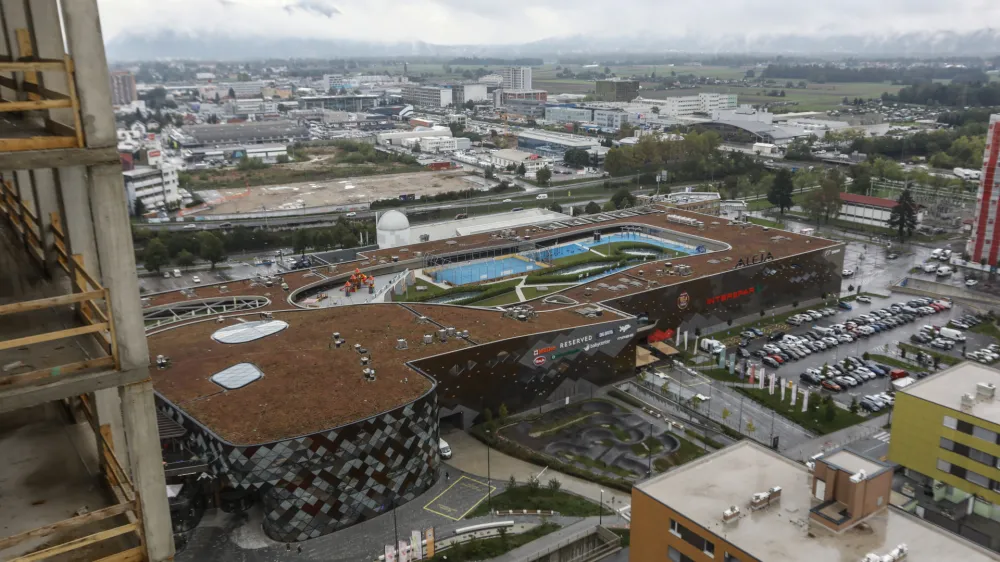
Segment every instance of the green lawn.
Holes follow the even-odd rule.
[[[990,336],[1000,341],[1000,330],[994,322],[988,319],[984,319],[982,323],[972,327],[970,331]]]
[[[953,356],[940,353],[934,350],[916,346],[907,343],[901,342],[897,345],[909,354],[915,354],[918,352],[924,352],[939,360],[940,363],[951,366],[962,362],[962,359]]]
[[[526,485],[513,488],[492,496],[490,504],[493,510],[552,510],[564,516],[581,517],[598,515],[599,503],[590,501],[579,496],[558,490],[553,490],[545,485],[535,488]],[[484,500],[470,513],[465,518],[469,519],[489,514],[490,506]],[[610,509],[603,507],[604,516],[612,514]]]
[[[430,562],[472,562],[492,559],[555,531],[561,528],[558,524],[546,522],[524,533],[489,539],[475,539],[466,543],[443,550],[438,550],[434,557],[426,559]]]
[[[794,407],[790,405],[790,396],[786,395],[786,399],[782,403],[780,394],[776,391],[774,395],[769,394],[768,389],[762,389],[737,387],[737,390],[759,403],[807,429],[818,434],[824,435],[862,422],[866,418],[834,406],[832,408],[835,413],[833,420],[828,420],[825,415],[826,407],[822,405],[814,412],[801,412],[801,402],[797,403]],[[759,432],[767,431],[768,428],[755,428]],[[815,396],[810,399],[811,404]]]
[[[675,434],[671,433],[670,435],[679,441],[680,445],[678,449],[672,453],[655,459],[653,463],[654,468],[661,473],[674,467],[679,466],[696,459],[706,454],[705,450],[696,445],[692,442]]]
[[[544,290],[539,287],[523,287],[522,290],[526,300],[528,300],[549,294],[573,285],[546,285]]]
[[[485,306],[491,306],[481,304],[495,298],[508,297],[512,293],[515,300],[510,302],[517,302],[513,289],[520,281],[520,279],[512,279],[491,284],[467,285],[445,289],[421,280],[417,279],[415,284],[407,287],[406,291],[401,295],[393,295],[394,302],[423,302],[450,294],[469,293],[481,293],[449,304],[469,304],[477,299],[483,299],[476,305]],[[418,284],[426,287],[426,291],[415,291]]]
[[[570,461],[576,461],[586,466],[591,467],[604,472],[609,472],[624,478],[632,478],[637,476],[630,471],[581,455],[577,455],[561,451],[560,455]]]
[[[650,455],[655,455],[663,449],[662,443],[654,437],[648,437],[641,443],[635,444],[630,447],[634,454],[640,457],[644,458]]]
[[[907,363],[892,357],[879,354],[870,354],[869,356],[871,361],[884,364],[888,366],[903,369],[909,372],[927,372],[924,368]]]
[[[473,306],[480,306],[484,307],[489,306],[499,306],[521,302],[515,290],[511,290],[502,294],[479,301],[474,301],[466,304]]]

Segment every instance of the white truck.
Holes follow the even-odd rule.
[[[725,352],[725,346],[720,342],[714,339],[704,338],[699,342],[699,348],[703,351],[714,354],[721,353]]]
[[[961,331],[951,328],[943,327],[939,329],[938,334],[943,337],[960,342],[966,341],[966,337]]]
[[[892,386],[895,391],[900,391],[915,383],[916,381],[913,377],[907,376],[892,381]]]
[[[936,275],[940,277],[944,277],[949,276],[953,273],[952,269],[948,266],[942,266],[936,270]]]

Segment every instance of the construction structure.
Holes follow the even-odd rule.
[[[35,0],[1,3],[0,84],[0,282],[0,449],[4,450],[0,471],[0,516],[6,537],[0,537],[0,559],[23,561],[48,560],[159,561],[173,559],[174,547],[136,270],[111,102],[111,88],[96,0]]]

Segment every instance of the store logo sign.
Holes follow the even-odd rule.
[[[737,269],[767,262],[775,260],[770,251],[764,252],[762,251],[760,254],[742,258],[741,257],[733,269]]]
[[[624,333],[628,332],[631,328],[630,324],[619,325],[618,329],[620,333]]]
[[[678,296],[677,302],[678,308],[682,309],[682,310],[687,308],[689,304],[690,300],[690,296],[687,292],[683,292]]]
[[[547,347],[534,350],[533,355],[536,356],[542,355],[551,351],[557,350],[555,346],[549,346]]]
[[[545,364],[546,360],[547,359],[543,356],[538,356],[533,359],[533,363],[537,366],[541,366]]]
[[[749,288],[740,290],[708,298],[705,302],[709,305],[711,305],[753,294],[756,292],[754,286]]]
[[[660,341],[669,340],[674,337],[676,333],[674,329],[669,329],[665,330],[656,330],[647,338],[649,343],[654,343]]]

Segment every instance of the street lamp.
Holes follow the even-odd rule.
[[[599,525],[602,525],[603,521],[603,493],[604,493],[603,489],[600,489],[601,498],[599,508]]]
[[[488,502],[488,511],[492,516],[491,495],[492,488],[491,483],[490,460],[490,451],[489,440],[492,436],[490,430],[485,430],[488,437],[486,441],[487,457],[487,469],[488,473],[487,480]]]

